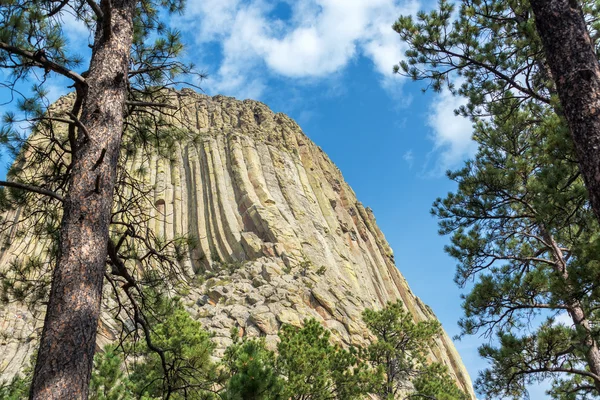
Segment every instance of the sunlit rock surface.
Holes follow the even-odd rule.
[[[173,121],[188,132],[188,140],[180,143],[171,160],[157,157],[149,161],[140,159],[131,162],[131,169],[146,166],[148,183],[154,186],[153,229],[168,239],[182,235],[198,238],[198,244],[183,263],[190,273],[213,276],[193,288],[185,300],[190,313],[212,331],[221,350],[231,343],[230,329],[236,325],[242,335],[265,336],[268,344],[275,345],[279,327],[284,323],[300,325],[305,318],[314,317],[331,330],[336,340],[348,344],[365,344],[369,337],[360,316],[365,308],[380,308],[388,302],[401,299],[416,321],[435,318],[431,310],[414,295],[396,267],[392,251],[376,223],[372,211],[360,203],[338,169],[321,149],[308,139],[295,122],[285,115],[272,112],[265,104],[250,100],[240,101],[223,96],[209,97],[185,90],[177,95],[179,110]],[[4,378],[12,376],[29,358],[34,348],[43,316],[35,316],[17,302],[0,308],[0,372]],[[472,392],[471,381],[451,340],[443,333],[432,349],[432,358],[447,365],[461,386]],[[15,243],[0,255],[0,265],[5,266],[30,243]],[[99,346],[114,339],[109,316],[105,316],[100,328]]]

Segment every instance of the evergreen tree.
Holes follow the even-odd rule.
[[[264,339],[238,340],[237,331],[232,335],[236,341],[228,347],[222,361],[226,368],[229,377],[224,391],[220,397],[227,400],[270,400],[285,399],[282,394],[285,382],[279,375],[276,368],[276,358],[275,353],[266,349]]]
[[[110,345],[106,345],[102,352],[96,354],[94,360],[94,366],[90,383],[90,394],[89,398],[92,400],[126,400],[133,399],[132,386],[122,367],[124,361],[121,353],[117,351],[116,346]]]
[[[220,381],[215,365],[211,359],[215,346],[209,333],[185,311],[179,302],[158,298],[155,307],[161,309],[160,316],[156,321],[151,321],[152,331],[147,335],[151,340],[130,343],[125,354],[128,368],[131,372],[128,377],[132,384],[132,390],[136,398],[155,399],[190,399],[194,400],[217,399],[216,394]],[[163,350],[156,352],[156,348]]]
[[[499,335],[499,347],[488,345],[481,348],[481,354],[492,362],[492,367],[479,378],[477,386],[488,395],[524,397],[526,385],[546,379],[560,380],[570,379],[575,386],[570,389],[576,391],[596,386],[592,392],[598,393],[599,380],[597,311],[598,307],[598,226],[587,200],[585,187],[573,160],[571,143],[565,133],[566,127],[558,116],[533,106],[521,111],[507,110],[510,114],[476,126],[475,137],[480,144],[478,154],[464,168],[448,175],[458,184],[458,190],[435,202],[433,211],[440,219],[441,234],[452,234],[447,251],[459,261],[456,282],[463,287],[472,280],[476,281],[464,302],[465,317],[460,323],[465,334],[482,332]],[[553,323],[553,316],[568,315],[572,323],[567,327]],[[528,124],[533,118],[541,122],[534,125]],[[544,323],[535,322],[547,317]],[[574,384],[582,379],[584,384]]]
[[[583,177],[589,192],[591,205],[597,218],[600,222],[600,155],[600,116],[597,111],[600,106],[600,67],[594,43],[586,25],[585,17],[579,2],[564,0],[531,0],[530,4],[535,15],[536,27],[543,43],[548,64],[554,79],[564,115],[569,125]],[[594,27],[592,32],[596,34]]]
[[[491,362],[491,367],[480,376],[476,385],[486,396],[525,397],[527,385],[549,379],[553,382],[552,396],[559,398],[594,397],[600,395],[600,352],[598,346],[598,224],[592,211],[557,94],[529,4],[521,1],[461,1],[457,14],[450,3],[441,0],[438,10],[418,14],[417,18],[401,17],[394,27],[409,46],[408,59],[397,68],[415,79],[430,80],[437,91],[445,87],[468,99],[468,104],[457,111],[474,121],[474,138],[480,146],[477,154],[465,167],[448,175],[459,185],[457,191],[435,202],[433,212],[440,220],[440,233],[452,235],[447,251],[459,261],[455,282],[464,287],[475,281],[464,301],[465,317],[460,323],[465,334],[483,333],[497,336],[499,342],[481,347],[480,353]],[[581,3],[589,29],[597,31],[597,2]],[[570,318],[567,326],[555,323],[556,315]]]
[[[8,0],[0,3],[0,67],[10,74],[12,82],[3,88],[18,98],[22,117],[45,130],[47,141],[24,140],[10,125],[16,123],[22,124],[19,115],[6,114],[1,142],[24,155],[15,167],[36,163],[52,167],[49,173],[36,174],[33,168],[22,174],[13,172],[11,179],[0,184],[27,193],[40,204],[49,203],[55,206],[45,210],[48,220],[60,221],[60,229],[53,228],[52,234],[59,238],[56,248],[56,261],[30,398],[39,399],[87,398],[102,291],[107,256],[111,259],[115,288],[122,286],[130,290],[125,297],[135,303],[141,292],[133,274],[128,271],[119,251],[126,238],[140,238],[136,230],[124,229],[116,244],[108,238],[122,138],[127,118],[134,119],[146,108],[152,108],[149,119],[154,121],[166,107],[164,87],[172,83],[180,72],[191,72],[190,67],[172,59],[182,50],[177,32],[168,31],[159,19],[162,11],[179,12],[183,6],[183,0],[83,0],[67,1],[45,0]],[[89,61],[69,48],[64,27],[64,18],[67,13],[89,29]],[[66,80],[75,89],[70,110],[49,109],[46,100],[46,82],[58,84]],[[149,330],[139,304],[132,304],[135,325]],[[31,80],[35,82],[31,94],[24,97],[20,84]],[[49,225],[42,217],[36,224],[40,230]],[[68,131],[65,135],[55,134],[65,125]],[[39,202],[39,196],[46,196],[49,202]]]
[[[436,336],[440,334],[441,327],[438,321],[431,320],[415,323],[412,316],[405,310],[401,301],[390,303],[382,309],[378,311],[368,309],[364,311],[363,318],[367,326],[376,339],[366,350],[366,359],[376,368],[384,372],[385,380],[378,389],[378,395],[383,399],[394,399],[400,394],[412,393],[407,397],[427,397],[442,400],[462,400],[467,398],[448,374],[446,367],[438,363],[427,363],[427,356]]]
[[[277,365],[278,370],[285,380],[285,386],[282,394],[283,398],[296,400],[357,399],[362,398],[372,391],[372,387],[378,377],[376,371],[370,370],[364,362],[359,359],[356,349],[352,348],[346,350],[337,345],[330,344],[330,332],[314,319],[304,320],[304,325],[301,329],[290,325],[284,325],[279,333],[280,342],[277,347],[278,352]]]
[[[413,381],[414,391],[408,395],[408,399],[416,399],[421,398],[439,400],[470,400],[470,397],[456,385],[456,380],[449,375],[447,367],[439,363],[432,363],[424,368],[418,376]]]

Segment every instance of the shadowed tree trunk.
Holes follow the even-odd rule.
[[[585,356],[589,370],[593,376],[591,378],[598,393],[600,393],[600,349],[592,328],[593,322],[589,320],[589,310],[585,309],[580,300],[575,297],[565,302],[567,311],[571,319],[573,324],[582,334],[580,338],[582,347],[584,347]],[[562,277],[565,288],[568,288],[568,293],[575,293],[570,280],[567,263],[565,256],[559,245],[546,229],[541,229],[545,241],[550,245],[553,258],[555,262],[555,268],[557,275]]]
[[[571,131],[581,171],[588,189],[592,207],[597,218],[600,222],[600,68],[591,38],[587,30],[581,6],[577,0],[530,0],[531,6],[535,15],[536,27],[544,46],[547,60],[556,83],[560,101]]]
[[[30,395],[30,399],[87,399],[95,346],[96,334],[101,302],[113,192],[115,183],[116,169],[122,133],[127,80],[133,34],[133,17],[136,0],[102,0],[100,4],[103,20],[97,24],[90,67],[84,83],[79,83],[77,89],[81,101],[80,131],[78,137],[72,139],[74,145],[72,171],[67,194],[64,200],[64,212],[61,228],[59,260],[54,272],[48,307]]]

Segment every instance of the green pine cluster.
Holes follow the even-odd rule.
[[[592,399],[600,397],[600,230],[592,211],[568,129],[528,1],[516,0],[466,0],[455,2],[441,0],[434,10],[400,18],[393,27],[408,47],[407,58],[396,67],[396,71],[417,80],[423,80],[436,91],[448,90],[465,98],[465,104],[455,112],[473,121],[473,140],[479,145],[476,154],[459,169],[447,173],[458,189],[434,202],[432,213],[439,219],[440,233],[451,237],[446,251],[458,261],[455,282],[466,291],[463,304],[465,315],[460,322],[463,335],[483,334],[491,340],[479,350],[490,366],[480,374],[475,386],[487,398],[527,398],[528,386],[548,382],[552,385],[548,395],[557,399]],[[597,0],[575,2],[582,6],[594,44],[598,49],[600,8]]]
[[[366,348],[354,347],[345,348],[332,342],[329,331],[314,319],[305,320],[302,328],[286,325],[281,328],[276,351],[268,350],[263,338],[240,338],[237,329],[232,330],[233,344],[228,347],[220,361],[213,361],[214,344],[209,333],[185,311],[178,300],[168,301],[162,299],[154,304],[163,321],[155,321],[149,338],[125,339],[118,345],[109,345],[96,355],[90,387],[90,400],[165,399],[222,400],[319,400],[338,399],[343,400],[376,398],[388,400],[405,396],[419,396],[441,400],[468,400],[468,396],[459,389],[445,366],[427,361],[429,347],[440,332],[440,323],[429,321],[415,323],[400,301],[378,311],[368,310],[364,311],[364,320],[374,337],[373,343]],[[0,398],[13,400],[27,398],[31,377],[29,372],[0,387]]]

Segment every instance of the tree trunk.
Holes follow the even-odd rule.
[[[568,305],[569,309],[568,310],[570,316],[576,328],[584,331],[584,344],[586,348],[586,360],[590,370],[597,378],[593,379],[596,390],[600,395],[600,368],[600,350],[597,342],[594,338],[590,324],[580,303],[578,302],[574,302]]]
[[[83,100],[80,120],[87,129],[87,135],[80,130],[73,153],[72,168],[68,191],[64,203],[64,210],[60,234],[60,253],[58,263],[54,271],[52,285],[30,395],[30,399],[87,399],[95,348],[96,334],[101,302],[113,192],[122,132],[127,80],[133,32],[132,21],[136,0],[102,0],[101,5],[104,16],[104,23],[98,23],[86,86],[77,91]]]
[[[591,38],[587,30],[582,10],[577,0],[531,0],[530,4],[534,13],[537,30],[544,46],[546,57],[555,81],[561,104],[573,138],[581,172],[588,190],[592,207],[598,220],[600,221],[600,69]]]
[[[584,333],[582,344],[585,348],[586,361],[590,371],[596,376],[593,379],[596,390],[600,395],[600,349],[591,327],[586,311],[579,300],[570,298],[566,303],[568,313],[575,327]],[[569,277],[569,273],[567,269],[567,263],[563,253],[553,236],[548,233],[545,228],[541,228],[544,239],[551,247],[551,251],[555,262],[557,266],[556,271],[561,276],[568,293],[573,292]]]

